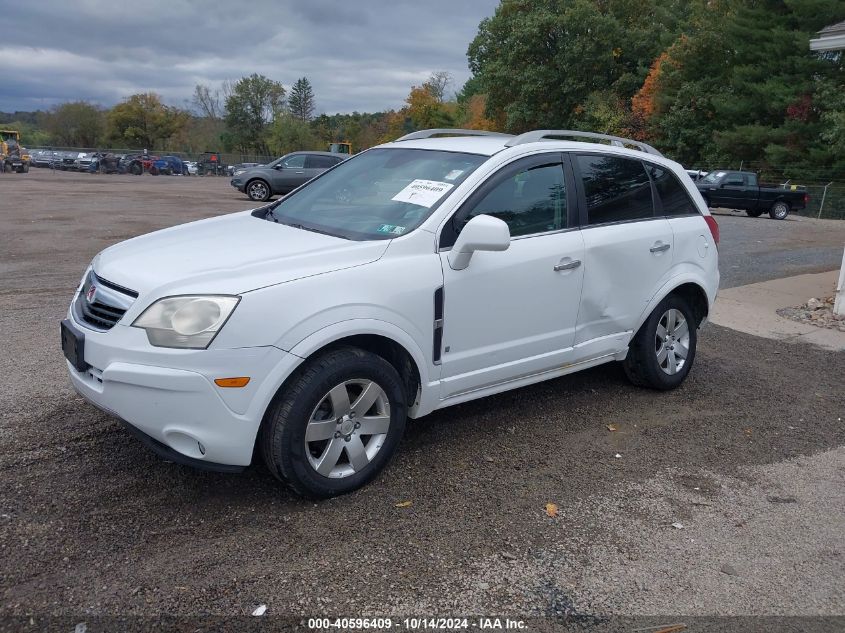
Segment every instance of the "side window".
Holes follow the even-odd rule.
[[[563,168],[560,162],[528,168],[506,178],[489,191],[464,217],[464,223],[478,215],[485,214],[500,218],[508,224],[512,237],[527,235],[563,229],[567,227],[567,207]]]
[[[654,217],[654,209],[650,181],[642,163],[637,160],[611,156],[577,155],[577,162],[583,183],[587,206],[588,225],[643,219]]]
[[[305,164],[306,168],[327,169],[335,165],[336,161],[333,157],[318,155],[308,155]]]
[[[650,166],[650,172],[656,187],[658,196],[662,204],[664,216],[691,215],[696,215],[700,213],[690,198],[685,188],[669,170],[655,166]]]
[[[747,174],[745,175],[746,181],[746,185],[751,186],[756,186],[758,185],[757,176],[756,174]]]
[[[305,165],[305,160],[306,156],[303,154],[299,154],[290,157],[283,161],[282,165],[286,168],[294,168],[303,169]]]
[[[725,186],[745,186],[745,181],[742,174],[736,173],[729,173],[725,178],[722,184]]]

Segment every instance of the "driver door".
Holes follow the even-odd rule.
[[[275,167],[275,173],[272,184],[274,193],[286,194],[299,186],[308,180],[306,173],[305,166],[306,154],[294,154],[279,162]]]
[[[454,398],[466,393],[490,388],[558,368],[571,359],[583,277],[584,243],[576,220],[574,188],[564,170],[561,153],[554,152],[519,160],[503,168],[478,189],[445,225],[441,234],[440,258],[444,276],[443,327],[441,353],[441,400]],[[506,221],[511,233],[510,247],[502,252],[475,252],[467,268],[453,271],[448,260],[448,252],[459,230],[470,218],[487,213]]]

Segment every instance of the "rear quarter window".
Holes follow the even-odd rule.
[[[663,216],[699,215],[699,211],[690,197],[686,189],[671,171],[658,166],[650,166],[650,170],[662,208]]]
[[[641,161],[621,157],[594,155],[576,155],[576,161],[582,182],[587,208],[587,221],[589,225],[647,219],[655,217],[650,180]]]

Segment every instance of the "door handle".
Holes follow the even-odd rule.
[[[558,264],[554,266],[554,271],[559,272],[559,271],[570,270],[578,268],[582,264],[581,260],[572,260],[564,262],[562,259]]]
[[[663,252],[669,250],[671,245],[668,243],[661,243],[659,242],[650,248],[650,252],[653,253]]]

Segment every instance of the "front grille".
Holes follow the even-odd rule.
[[[137,292],[124,288],[99,277],[92,270],[86,278],[74,304],[74,314],[78,321],[100,331],[106,331],[112,328],[123,316],[127,310],[138,296]]]

